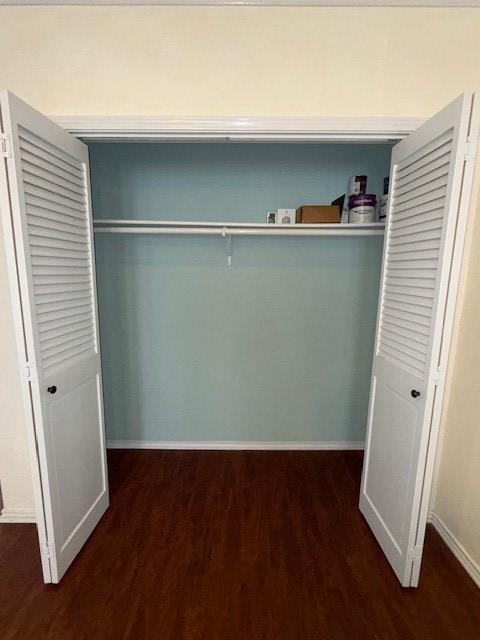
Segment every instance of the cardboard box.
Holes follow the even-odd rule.
[[[296,212],[296,222],[305,224],[328,223],[340,223],[340,214],[339,207],[335,205],[305,205],[298,208]]]

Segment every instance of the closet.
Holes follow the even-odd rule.
[[[89,147],[6,91],[1,93],[3,152],[0,173],[0,205],[3,217],[26,411],[32,416],[31,443],[39,536],[45,582],[58,582],[108,507],[105,429],[110,446],[324,448],[365,447],[360,508],[403,587],[418,584],[433,465],[472,175],[478,117],[471,95],[462,96],[397,144],[311,143],[253,142],[89,142]],[[384,238],[384,225],[267,226],[267,211],[306,204],[327,204],[345,192],[348,177],[360,173],[369,175],[368,191],[380,195],[384,176],[390,175],[391,200]]]
[[[364,440],[383,242],[383,226],[320,225],[320,229],[302,225],[262,228],[268,211],[310,203],[328,203],[345,192],[350,174],[367,173],[369,188],[379,193],[389,169],[391,145],[370,145],[218,143],[137,144],[99,143],[90,145],[90,161],[107,438],[112,446],[256,446],[301,446],[360,447]],[[218,220],[221,225],[250,224],[260,227],[226,227],[231,237],[231,267],[228,262],[226,241],[219,226],[217,236],[196,235],[196,227],[185,228],[185,234],[157,234],[134,224],[136,220],[176,220],[178,225],[191,222],[208,232],[204,225]],[[282,237],[261,235],[268,232],[288,234]],[[255,235],[235,235],[235,231],[250,231]],[[340,236],[312,235],[336,231]],[[288,233],[305,233],[297,238]]]

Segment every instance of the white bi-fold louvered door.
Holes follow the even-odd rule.
[[[11,226],[10,267],[16,271],[10,283],[18,282],[19,300],[16,322],[23,325],[23,339],[18,340],[20,353],[24,359],[27,396],[31,401],[39,472],[37,476],[41,489],[37,491],[37,521],[45,582],[58,582],[108,507],[108,491],[103,418],[103,406],[97,321],[95,276],[89,186],[88,150],[85,145],[8,92],[0,92],[0,103],[3,134],[8,141],[0,175],[2,217],[5,227]]]
[[[390,201],[386,230],[364,463],[360,500],[360,508],[403,586],[417,586],[422,553],[444,375],[443,364],[448,356],[448,334],[451,330],[451,311],[454,305],[462,234],[470,189],[473,160],[473,139],[476,135],[472,95],[459,98],[394,147],[390,175]]]

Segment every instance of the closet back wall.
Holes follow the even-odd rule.
[[[299,442],[356,443],[364,439],[382,248],[382,237],[309,238],[233,237],[233,266],[227,268],[224,244],[221,238],[96,234],[96,246],[107,437],[111,441],[160,442],[279,441]],[[367,173],[371,189],[378,194],[389,166],[389,145],[183,144],[91,144],[91,168],[94,216],[98,218],[142,218],[265,222],[265,211],[311,203],[326,203],[345,192],[349,175]]]

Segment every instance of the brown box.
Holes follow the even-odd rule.
[[[339,207],[335,205],[304,205],[296,209],[296,223],[312,224],[319,223],[340,223],[340,214]]]

